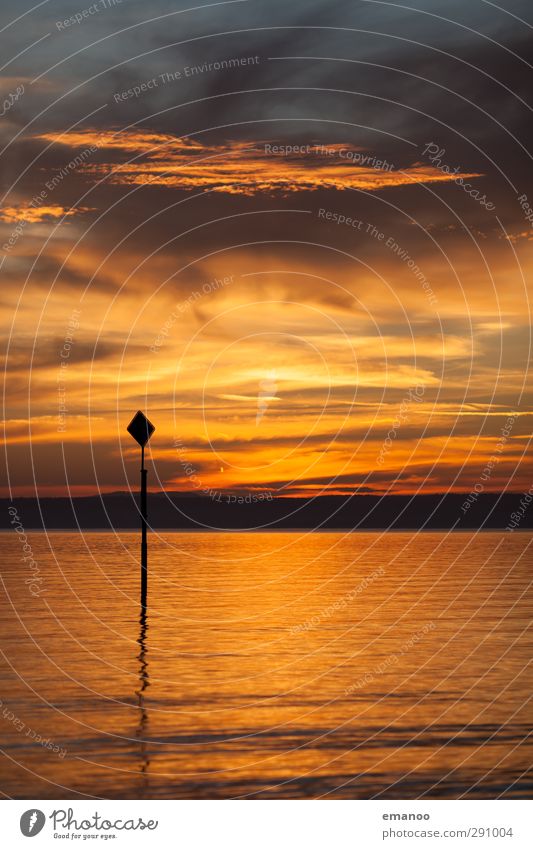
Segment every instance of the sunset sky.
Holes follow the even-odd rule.
[[[410,3],[309,0],[204,4],[99,0],[92,13],[64,24],[91,4],[50,1],[29,12],[31,3],[4,0],[2,42],[0,259],[3,354],[6,371],[2,495],[81,495],[125,490],[138,484],[139,450],[125,430],[135,410],[143,408],[156,427],[148,455],[150,487],[196,494],[213,491],[286,495],[471,491],[493,457],[484,491],[529,489],[532,481],[531,309],[529,304],[533,237],[526,204],[533,208],[530,145],[531,127],[530,3],[508,0],[499,8],[482,0],[449,0],[443,20],[441,1],[414,0]],[[517,414],[507,436],[501,434],[511,414]]]

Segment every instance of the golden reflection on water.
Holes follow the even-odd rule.
[[[531,719],[528,626],[531,621],[531,535],[523,533],[177,533],[153,534],[150,542],[148,610],[139,606],[138,535],[57,533],[29,535],[43,578],[41,596],[31,596],[14,534],[3,534],[2,647],[6,656],[0,721],[2,788],[10,796],[31,798],[93,796],[106,798],[251,797],[485,797],[530,795],[528,730]]]

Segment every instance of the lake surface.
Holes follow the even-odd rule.
[[[7,796],[22,798],[294,798],[446,798],[532,797],[530,637],[533,536],[525,533],[152,533],[150,540],[148,611],[143,618],[139,603],[138,535],[130,533],[35,533],[27,535],[43,581],[29,589],[33,574],[22,561],[20,540],[12,530],[0,535],[3,557],[0,629],[3,660],[0,718],[1,788]]]

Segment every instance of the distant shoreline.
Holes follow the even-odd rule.
[[[242,533],[253,534],[269,533],[274,534],[286,534],[302,532],[311,533],[347,533],[355,534],[384,533],[438,533],[509,533],[505,527],[455,528],[385,528],[319,528],[301,527],[270,529],[252,528],[243,529],[235,528],[222,529],[199,528],[162,528],[158,527],[152,529],[152,533],[197,534],[197,533],[214,534]],[[90,534],[94,533],[137,534],[137,530],[131,527],[121,528],[110,527],[104,528],[79,528],[73,527],[55,528],[29,527],[27,532],[33,534],[45,534],[78,533]],[[533,534],[533,528],[525,528],[523,529],[516,529],[513,533]],[[0,534],[8,534],[12,532],[10,528],[0,528]]]
[[[299,533],[314,534],[459,534],[511,534],[506,528],[316,528],[277,528],[266,530],[251,528],[224,528],[220,529],[202,528],[153,528],[151,534],[295,534]],[[132,534],[137,537],[139,532],[134,528],[27,528],[27,534],[98,534]],[[513,530],[513,534],[533,534],[533,528]],[[0,534],[11,534],[10,528],[0,528]]]
[[[533,526],[533,505],[520,506],[524,493],[484,493],[465,510],[465,496],[460,494],[400,496],[353,495],[349,496],[321,496],[314,498],[281,498],[242,504],[223,503],[206,498],[184,496],[178,493],[151,493],[148,500],[148,521],[153,529],[164,532],[252,532],[256,533],[300,531],[330,532],[423,531],[464,531],[483,530],[515,532],[532,530]],[[136,493],[114,493],[76,498],[34,498],[0,499],[0,529],[12,530],[11,517],[15,506],[24,531],[41,530],[65,532],[73,530],[100,532],[137,530],[141,521]]]

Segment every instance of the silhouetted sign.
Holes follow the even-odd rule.
[[[143,447],[144,447],[149,440],[155,429],[155,427],[140,410],[138,411],[133,418],[127,428],[127,430],[138,443]]]

